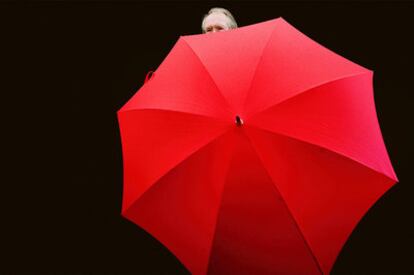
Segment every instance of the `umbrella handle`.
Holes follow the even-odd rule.
[[[154,76],[155,72],[153,71],[149,71],[146,76],[144,81],[144,85],[146,83]]]

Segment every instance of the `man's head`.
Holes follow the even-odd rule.
[[[215,8],[210,9],[208,13],[204,15],[202,22],[201,28],[203,33],[213,32],[224,31],[237,28],[237,24],[233,16],[227,9],[217,7]]]

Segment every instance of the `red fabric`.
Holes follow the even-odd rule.
[[[329,273],[342,247],[357,224],[370,207],[390,188],[398,181],[387,153],[377,119],[372,84],[373,72],[342,57],[315,42],[297,30],[282,18],[279,18],[229,31],[180,37],[151,79],[117,112],[121,132],[124,172],[124,187],[122,215],[149,232],[163,244],[194,274],[314,274]]]

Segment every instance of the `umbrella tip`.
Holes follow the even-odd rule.
[[[244,122],[243,121],[240,117],[240,116],[237,115],[235,119],[235,122],[237,126],[242,126]]]

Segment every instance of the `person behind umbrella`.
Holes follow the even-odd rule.
[[[203,33],[217,32],[221,31],[225,31],[230,29],[234,29],[238,27],[236,22],[233,16],[228,10],[223,8],[216,7],[211,9],[210,9],[208,13],[204,15],[202,22],[201,28]]]

